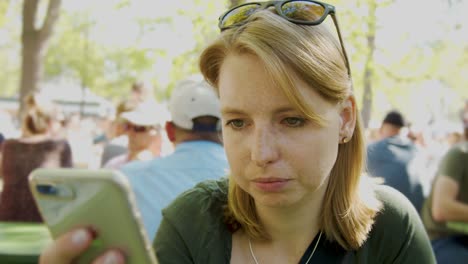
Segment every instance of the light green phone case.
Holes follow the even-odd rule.
[[[140,214],[136,205],[135,199],[126,177],[117,171],[107,170],[63,169],[46,169],[42,168],[32,172],[29,178],[30,187],[41,214],[50,231],[53,239],[73,228],[80,227],[90,227],[97,231],[98,236],[89,249],[75,262],[80,264],[89,263],[106,249],[115,248],[119,249],[126,254],[126,263],[133,264],[149,264],[158,263],[140,219]]]
[[[447,222],[447,227],[453,230],[464,234],[468,234],[468,223],[464,222],[457,222],[453,221],[451,222]]]

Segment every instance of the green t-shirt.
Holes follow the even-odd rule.
[[[437,173],[437,177],[442,176],[446,176],[456,181],[459,185],[459,192],[457,200],[463,203],[468,204],[468,181],[468,142],[466,141],[456,145],[447,152],[439,164],[439,168]],[[431,211],[433,194],[431,193],[425,202],[421,211],[423,222],[431,239],[435,239],[458,234],[457,232],[447,228],[445,222],[436,222],[432,217]]]
[[[160,264],[183,264],[187,263],[216,264],[230,263],[230,259],[232,243],[232,235],[223,222],[223,209],[227,201],[227,179],[216,181],[207,181],[199,184],[192,189],[181,194],[173,203],[163,210],[163,218],[153,245]],[[311,262],[316,263],[421,263],[429,264],[436,262],[426,233],[417,213],[411,204],[401,193],[387,186],[378,186],[377,191],[378,198],[383,202],[384,207],[377,217],[368,239],[359,250],[347,252],[336,243],[323,239],[319,244]]]

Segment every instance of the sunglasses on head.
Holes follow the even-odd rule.
[[[141,126],[135,125],[128,123],[126,123],[125,126],[125,131],[130,132],[132,131],[137,133],[141,133],[146,132],[155,128],[152,126]]]
[[[318,25],[322,23],[329,14],[332,18],[337,31],[343,54],[345,58],[345,62],[348,72],[350,78],[351,76],[351,72],[348,57],[343,42],[338,22],[335,13],[335,7],[329,4],[317,1],[309,0],[286,0],[282,1],[253,2],[241,4],[227,11],[220,16],[218,26],[222,31],[245,24],[250,16],[257,11],[269,8],[273,6],[279,16],[293,23],[303,25]]]

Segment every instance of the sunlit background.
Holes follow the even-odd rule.
[[[132,82],[139,79],[149,80],[155,87],[155,98],[161,101],[167,99],[174,84],[185,76],[198,73],[197,58],[203,47],[218,34],[217,18],[232,2],[225,0],[139,0],[135,1],[113,0],[64,0],[60,12],[60,17],[50,41],[45,60],[45,71],[41,86],[56,97],[89,100],[95,97],[113,103],[126,96]],[[365,93],[371,98],[369,127],[377,126],[385,112],[391,109],[400,109],[415,126],[439,124],[443,128],[457,127],[458,113],[468,95],[468,1],[458,0],[334,0],[329,3],[336,5],[341,28],[351,60],[356,97],[362,107]],[[2,0],[0,4],[0,84],[0,98],[17,98],[21,69],[21,47],[22,1]],[[40,2],[40,14],[36,21],[39,27],[45,14],[48,1]],[[371,49],[370,39],[374,41],[375,49]]]

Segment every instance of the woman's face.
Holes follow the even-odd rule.
[[[251,55],[229,55],[224,61],[220,70],[219,89],[223,126],[223,139],[233,178],[238,185],[255,199],[257,206],[261,205],[274,207],[291,205],[309,201],[320,188],[325,188],[329,174],[336,160],[342,124],[342,109],[341,104],[332,104],[323,99],[310,87],[300,80],[295,82],[306,103],[314,112],[326,120],[325,127],[321,127],[305,117],[286,97],[280,88],[275,86],[264,70],[262,62],[256,57]]]
[[[144,150],[148,150],[156,144],[161,143],[161,136],[159,132],[154,128],[138,126],[133,125],[129,124],[127,129],[128,137],[128,147],[130,152],[136,153]]]

